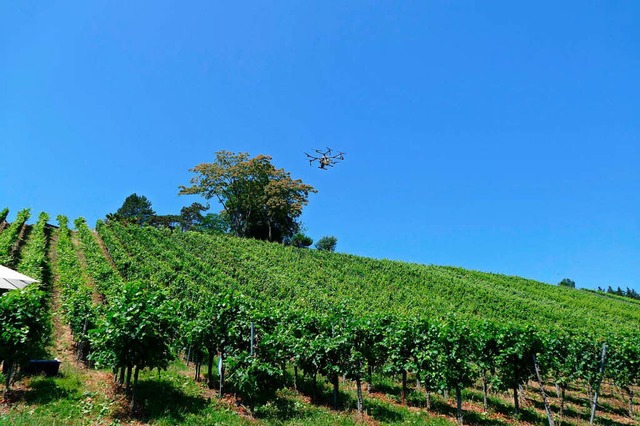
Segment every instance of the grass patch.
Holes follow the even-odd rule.
[[[136,420],[157,425],[228,425],[247,425],[250,421],[241,417],[215,398],[208,398],[203,395],[203,388],[191,378],[179,373],[186,371],[186,367],[181,363],[177,361],[171,364],[167,372],[150,371],[146,370],[141,372],[137,393],[141,411]],[[116,418],[128,419],[128,411],[116,413]]]
[[[103,396],[88,392],[84,388],[78,375],[70,374],[62,377],[51,378],[35,377],[25,380],[26,388],[19,403],[13,404],[4,412],[0,416],[0,425],[79,425],[99,423],[110,424],[107,420],[114,404],[106,400]]]

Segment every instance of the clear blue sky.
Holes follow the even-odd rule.
[[[92,223],[114,210],[133,192],[149,197],[158,214],[176,213],[199,198],[178,196],[178,186],[189,183],[189,167],[213,160],[215,151],[223,149],[273,155],[273,163],[318,188],[302,218],[310,236],[336,235],[339,251],[374,257],[456,266],[523,276],[555,283],[568,276],[580,287],[627,286],[640,290],[640,1],[486,2],[416,1],[320,1],[221,2],[4,1],[0,8],[0,206],[12,209],[11,220],[20,208],[86,218]],[[326,146],[347,152],[346,160],[330,172],[309,167],[303,151]]]

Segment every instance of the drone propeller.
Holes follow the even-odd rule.
[[[319,149],[313,149],[319,156],[312,155],[305,152],[305,155],[309,158],[310,166],[315,161],[319,161],[319,168],[324,170],[328,167],[334,167],[336,161],[340,161],[344,160],[344,152],[339,151],[336,155],[331,148],[327,147],[327,151],[323,151]]]

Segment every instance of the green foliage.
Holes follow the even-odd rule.
[[[45,273],[48,269],[48,262],[47,253],[48,241],[45,228],[49,219],[49,215],[43,211],[39,216],[38,221],[32,229],[27,242],[22,251],[21,260],[17,268],[20,272],[37,280],[42,282],[45,277]]]
[[[288,241],[289,244],[297,248],[306,248],[312,245],[313,241],[310,237],[304,234],[300,233],[297,233],[291,237],[290,241]]]
[[[196,226],[194,230],[207,233],[214,234],[224,234],[229,233],[230,229],[228,220],[224,214],[220,213],[207,213],[203,218],[200,223]]]
[[[181,209],[180,215],[182,227],[183,230],[192,230],[202,224],[204,217],[201,213],[209,208],[209,207],[196,202],[188,206]]]
[[[314,188],[290,177],[290,173],[282,169],[276,169],[271,163],[271,157],[263,155],[250,158],[248,153],[234,153],[227,151],[218,151],[214,162],[200,164],[189,170],[196,175],[190,181],[192,186],[180,186],[180,195],[200,195],[207,199],[215,198],[220,202],[232,232],[238,236],[280,242],[298,231],[299,225],[296,221],[302,212],[302,208],[307,204],[309,193],[316,192]]]
[[[118,294],[111,298],[109,307],[104,319],[99,322],[97,329],[91,331],[91,341],[95,351],[90,357],[97,365],[108,366],[114,368],[127,368],[136,367],[140,369],[166,368],[169,362],[174,356],[170,343],[176,326],[175,307],[162,292],[153,289],[138,282],[130,282],[123,285]]]
[[[76,345],[76,349],[79,353],[79,358],[85,360],[89,352],[88,330],[95,328],[97,322],[98,308],[92,301],[92,291],[87,284],[83,275],[79,273],[82,269],[74,246],[71,237],[71,233],[67,226],[69,220],[64,216],[57,217],[60,226],[58,230],[58,242],[56,247],[57,261],[55,267],[55,271],[61,284],[62,306],[65,318],[69,325]]]
[[[560,386],[566,388],[569,384],[580,377],[580,372],[576,367],[579,363],[580,351],[583,349],[577,343],[577,336],[573,335],[568,332],[560,330],[546,334],[543,338],[544,340],[543,344],[545,349],[540,355],[538,359],[542,370],[549,373],[553,378],[554,382]]]
[[[13,257],[13,248],[17,241],[21,229],[30,216],[30,209],[24,209],[18,212],[16,219],[13,223],[0,234],[0,264],[9,267],[13,266],[15,260]]]
[[[227,381],[244,401],[252,403],[289,380],[285,371],[292,363],[312,378],[321,373],[336,386],[341,374],[355,380],[366,378],[370,366],[389,374],[416,375],[430,392],[455,388],[458,394],[483,372],[500,389],[519,391],[518,386],[532,377],[534,353],[544,371],[560,383],[581,381],[597,384],[602,342],[637,335],[638,308],[585,292],[573,292],[519,278],[447,268],[378,261],[320,251],[309,251],[229,237],[100,223],[96,227],[121,274],[165,287],[180,304],[180,346],[205,356],[224,352]],[[254,321],[256,334],[253,356],[250,352],[249,330]],[[611,334],[597,328],[609,327]]]
[[[149,225],[158,228],[176,229],[182,227],[182,219],[180,215],[153,215],[147,223]]]
[[[629,401],[629,415],[632,419],[634,415],[633,405],[634,387],[640,384],[640,334],[626,336],[622,339],[616,339],[612,344],[609,353],[608,370],[615,384],[621,388],[627,393],[627,397]]]
[[[1,224],[5,221],[7,216],[9,212],[9,209],[7,208],[3,208],[0,212],[0,224]]]
[[[576,286],[575,282],[572,280],[568,278],[565,278],[557,285],[571,288],[575,288]]]
[[[140,196],[135,193],[133,193],[125,199],[122,206],[116,211],[116,214],[120,219],[140,225],[148,223],[151,218],[155,215],[155,211],[152,208],[151,202],[144,196]]]
[[[534,361],[534,356],[542,351],[542,342],[535,330],[531,325],[523,326],[519,326],[512,324],[504,324],[496,328],[496,334],[495,338],[497,349],[497,353],[495,359],[495,363],[497,370],[497,374],[495,378],[495,383],[498,388],[505,390],[509,389],[513,390],[516,415],[519,411],[518,392],[519,386],[525,383],[534,376],[535,372]]]
[[[414,321],[400,317],[391,321],[385,325],[384,336],[384,345],[387,356],[386,372],[393,374],[401,374],[404,372],[416,372],[417,368],[415,354],[416,354],[415,345],[418,336],[416,335],[417,329],[414,325]]]
[[[243,400],[253,406],[258,397],[266,393],[273,393],[281,384],[280,370],[276,365],[252,355],[247,352],[239,352],[227,359],[227,367],[231,372],[227,379]]]
[[[440,345],[438,365],[442,375],[444,389],[461,389],[471,386],[478,376],[478,358],[480,346],[478,345],[479,338],[477,329],[469,325],[467,321],[462,321],[457,318],[454,318],[439,325],[438,330],[438,340]]]
[[[337,244],[337,238],[333,236],[323,236],[315,245],[316,249],[321,251],[325,251],[334,252],[336,248]]]
[[[28,361],[30,357],[36,357],[43,354],[45,346],[48,341],[51,325],[46,296],[38,284],[31,284],[21,290],[14,290],[4,293],[0,298],[0,359],[4,359],[6,373],[5,380],[5,387],[8,392],[16,368]],[[46,224],[49,217],[46,213],[41,213],[23,249],[22,258],[18,266],[19,271],[41,281],[45,278],[45,271],[48,271]],[[7,232],[11,233],[10,237],[2,242],[14,240],[18,236],[18,231],[29,217],[29,209],[20,211],[16,221],[0,237],[4,237]]]
[[[0,359],[4,360],[5,368],[8,372],[5,378],[6,391],[9,390],[15,367],[25,364],[31,357],[35,357],[41,354],[48,339],[48,333],[50,329],[50,318],[46,305],[42,303],[45,294],[34,286],[28,286],[21,290],[15,290],[4,293],[0,298]]]
[[[117,272],[113,269],[92,232],[87,225],[85,219],[81,217],[75,220],[74,224],[78,231],[78,236],[80,240],[80,245],[85,257],[87,265],[87,273],[93,279],[97,286],[100,293],[104,295],[109,299],[118,292],[123,283],[121,278]]]

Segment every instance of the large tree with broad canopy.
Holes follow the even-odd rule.
[[[251,158],[248,153],[235,153],[223,150],[216,152],[215,162],[200,164],[189,170],[195,174],[190,180],[191,186],[180,186],[179,195],[200,195],[207,199],[217,199],[223,207],[222,213],[227,219],[232,232],[238,236],[281,242],[299,231],[300,225],[297,220],[302,213],[303,207],[308,204],[308,194],[317,192],[313,187],[304,183],[299,179],[292,179],[289,172],[275,167],[271,162],[272,158],[266,155],[261,155]]]

